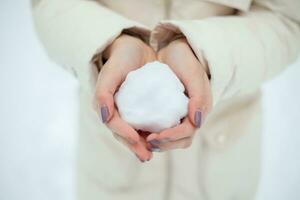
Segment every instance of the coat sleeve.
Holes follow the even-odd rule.
[[[156,27],[151,37],[151,43],[156,45],[158,49],[164,46],[177,34],[184,34],[190,45],[201,63],[209,67],[211,78],[211,85],[213,96],[213,104],[215,105],[222,100],[243,95],[250,94],[258,89],[263,81],[272,77],[282,70],[286,66],[298,57],[300,45],[300,12],[285,9],[292,8],[300,8],[300,1],[293,0],[281,1],[281,3],[288,5],[280,5],[284,12],[282,12],[278,9],[271,9],[261,5],[252,5],[249,11],[245,12],[240,12],[233,16],[226,16],[212,17],[198,20],[172,21],[163,21]]]
[[[97,75],[97,70],[93,62],[97,56],[101,56],[101,52],[124,30],[130,30],[139,34],[145,41],[149,35],[149,31],[142,25],[136,22],[123,17],[106,8],[97,2],[96,1],[80,0],[33,0],[32,2],[33,16],[38,34],[39,37],[45,47],[50,58],[60,65],[65,67],[69,71],[75,72],[80,82],[82,87],[88,87],[95,80],[90,80]]]

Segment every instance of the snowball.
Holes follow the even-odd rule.
[[[148,63],[142,67],[129,73],[117,92],[114,98],[120,114],[121,118],[137,130],[152,132],[159,132],[163,130],[174,126],[180,123],[180,120],[187,115],[188,99],[184,93],[185,88],[177,77],[169,67],[168,65],[155,61],[154,62]]]

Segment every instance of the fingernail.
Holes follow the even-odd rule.
[[[136,157],[140,160],[140,162],[144,163],[145,161],[139,158],[140,157],[136,154],[135,153]]]
[[[196,111],[194,117],[195,124],[197,128],[200,128],[201,124],[201,121],[202,115],[200,111]]]
[[[101,106],[101,110],[100,108],[102,121],[104,123],[106,123],[109,115],[109,111],[107,106],[105,105]]]
[[[152,147],[151,150],[151,152],[160,152],[160,148],[156,147]]]
[[[149,142],[151,145],[156,147],[157,146],[160,144],[160,141],[156,139],[152,139],[154,140],[150,140]]]

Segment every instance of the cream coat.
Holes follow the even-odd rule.
[[[295,59],[298,54],[300,45],[300,0],[205,0],[115,0],[92,1],[78,0],[35,0],[33,4],[33,11],[38,32],[51,58],[75,74],[80,82],[81,117],[80,121],[81,127],[78,170],[78,198],[88,200],[99,199],[108,200],[123,199],[138,200],[142,199],[169,200],[195,199],[226,200],[244,200],[253,199],[259,178],[260,153],[261,114],[259,89],[263,81],[270,79]],[[124,147],[113,138],[110,132],[101,122],[92,105],[98,68],[92,61],[101,57],[101,52],[125,29],[137,33],[157,49],[162,47],[177,34],[184,34],[197,56],[200,62],[208,64],[212,76],[211,81],[214,103],[214,108],[204,125],[194,139],[193,144],[189,149],[172,151],[167,153],[156,154],[151,162],[142,164]]]

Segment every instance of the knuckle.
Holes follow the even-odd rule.
[[[183,128],[183,135],[182,133],[183,137],[186,136],[190,135],[191,133],[189,132],[191,132],[189,127],[187,126],[189,125],[185,125]]]
[[[193,133],[193,125],[189,123],[186,123],[182,128],[184,129],[182,130],[184,134],[185,132],[185,135],[192,135]]]
[[[170,137],[165,137],[161,139],[160,140],[161,143],[165,143],[172,142],[174,139]]]
[[[194,99],[194,105],[196,109],[199,109],[203,111],[210,111],[211,107],[212,107],[212,103],[210,99],[211,99],[208,94],[203,94],[202,96]]]
[[[210,101],[206,101],[202,104],[201,109],[205,114],[209,113],[212,109],[212,102]]]
[[[113,125],[113,120],[108,120],[110,121],[107,121],[105,125],[107,126],[107,129],[108,127],[111,131],[115,131],[114,124]]]
[[[105,126],[109,129],[111,130],[109,131],[116,133],[119,137],[121,134],[118,127],[116,119],[113,117],[105,123]]]
[[[103,90],[100,89],[99,88],[96,92],[95,96],[98,101],[100,102],[104,102],[107,98],[107,96]]]
[[[117,133],[113,132],[111,133],[113,133],[113,137],[117,140],[120,141],[121,138],[120,137]]]
[[[200,95],[195,97],[194,96],[193,100],[192,100],[195,107],[201,107],[203,104],[203,99]]]

